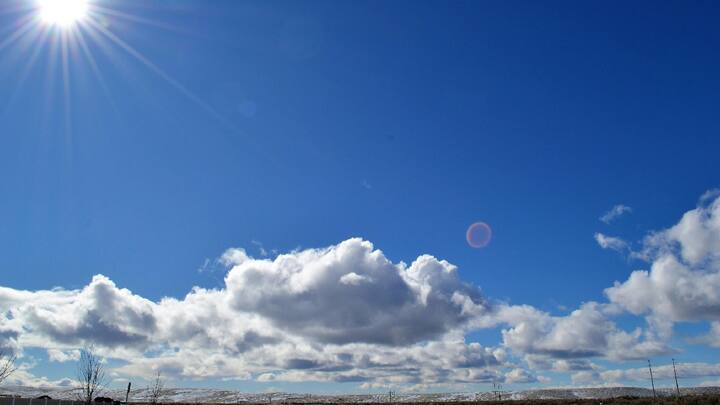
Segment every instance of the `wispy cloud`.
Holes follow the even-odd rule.
[[[627,213],[632,213],[632,208],[628,206],[622,204],[618,204],[613,207],[607,212],[598,219],[604,223],[608,224],[615,220],[621,216]]]
[[[257,247],[259,252],[262,257],[267,257],[269,254],[267,250],[265,248],[262,242],[256,240],[252,240],[251,243]]]
[[[598,232],[599,233],[595,233],[594,237],[599,246],[604,249],[608,249],[617,251],[621,252],[628,248],[628,244],[623,239],[616,237],[608,236]]]
[[[719,196],[720,196],[720,188],[715,188],[713,189],[708,190],[700,197],[699,201],[699,205],[703,205],[712,200],[713,200]]]

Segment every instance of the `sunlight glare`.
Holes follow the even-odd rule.
[[[37,0],[39,16],[44,23],[61,27],[69,27],[82,20],[86,16],[88,9],[88,0]]]

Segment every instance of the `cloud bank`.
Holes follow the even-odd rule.
[[[684,214],[676,225],[647,236],[638,255],[648,261],[650,270],[639,270],[605,290],[607,302],[587,302],[565,316],[557,316],[528,305],[516,305],[487,298],[478,287],[462,281],[458,267],[429,255],[421,255],[409,264],[392,262],[370,242],[356,237],[325,248],[300,250],[272,257],[253,258],[244,249],[228,249],[219,261],[228,267],[223,287],[215,289],[194,288],[184,297],[151,301],[115,284],[110,278],[97,274],[83,289],[26,291],[0,287],[0,347],[21,354],[25,348],[45,348],[50,361],[67,362],[77,359],[77,348],[92,344],[107,357],[123,360],[123,364],[112,371],[122,377],[150,377],[157,369],[170,378],[197,379],[250,379],[262,382],[285,381],[349,382],[363,388],[454,386],[487,382],[524,383],[547,381],[545,371],[572,373],[574,383],[593,378],[609,381],[634,378],[630,371],[603,370],[591,361],[596,358],[619,362],[675,353],[669,343],[675,322],[707,321],[709,333],[701,338],[706,345],[720,347],[720,199],[705,198],[698,207]],[[468,333],[483,329],[498,329],[498,343],[490,347],[465,340]],[[624,313],[645,317],[647,326],[628,330],[619,327],[613,318]],[[693,375],[716,376],[716,367],[696,367]],[[614,242],[603,235],[609,249]]]

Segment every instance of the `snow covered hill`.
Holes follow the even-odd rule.
[[[250,393],[228,390],[192,388],[169,388],[165,390],[164,402],[228,404],[235,403],[371,403],[388,402],[388,396],[384,394],[350,395],[318,395],[291,393]],[[573,388],[532,390],[508,392],[503,395],[503,399],[521,400],[532,399],[597,399],[626,396],[641,397],[649,397],[653,395],[651,389],[632,387],[608,387],[606,388]],[[479,392],[477,393],[456,393],[422,394],[398,393],[393,396],[393,402],[443,402],[498,399],[492,392]],[[43,395],[48,395],[55,399],[77,399],[77,391],[70,389],[18,387],[0,387],[0,396],[19,396],[27,398],[34,398]],[[681,388],[682,394],[711,394],[720,395],[720,387]],[[148,389],[137,389],[130,392],[130,402],[143,402],[148,400]],[[101,394],[120,400],[124,400],[125,390],[107,390]],[[675,394],[675,389],[657,389],[658,395],[671,396]]]

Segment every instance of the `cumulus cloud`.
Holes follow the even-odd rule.
[[[103,346],[145,349],[149,343],[149,336],[156,329],[156,321],[153,311],[153,303],[135,295],[125,289],[118,289],[113,282],[104,276],[99,275],[94,277],[88,286],[79,291],[73,292],[59,291],[55,298],[48,301],[30,299],[11,309],[11,314],[24,321],[24,326],[56,342],[72,345],[81,345],[91,341],[99,341]],[[39,294],[48,296],[46,291]]]
[[[640,368],[620,369],[615,369],[598,372],[583,373],[583,372],[576,373],[572,376],[573,382],[578,382],[583,383],[592,379],[596,382],[601,381],[609,383],[615,383],[625,381],[646,381],[649,377],[649,372],[647,367],[638,367]],[[677,378],[682,379],[712,377],[720,376],[720,364],[702,363],[680,363],[676,364]],[[672,365],[653,366],[653,375],[656,380],[670,379],[674,379],[673,369]]]
[[[8,346],[45,348],[50,361],[64,362],[75,360],[79,346],[92,345],[104,356],[125,360],[125,364],[113,370],[120,375],[150,378],[156,370],[169,377],[245,379],[288,381],[327,381],[409,385],[467,383],[513,379],[521,381],[519,373],[505,374],[522,366],[512,363],[505,349],[466,342],[464,336],[478,316],[492,316],[492,307],[476,287],[462,282],[454,265],[424,254],[409,265],[391,262],[367,240],[351,239],[327,248],[298,250],[272,258],[255,259],[242,249],[230,249],[218,260],[228,268],[223,289],[194,288],[184,297],[151,301],[118,286],[106,276],[97,275],[83,289],[28,291],[0,288],[0,339]]]
[[[720,273],[714,272],[697,271],[685,265],[672,255],[663,255],[655,260],[652,265],[650,271],[639,270],[632,273],[628,280],[622,283],[617,282],[614,286],[605,290],[606,294],[611,301],[620,305],[632,313],[639,315],[649,313],[675,321],[692,320],[720,320]]]
[[[524,319],[508,320],[514,326],[502,331],[504,345],[516,351],[532,355],[545,356],[549,358],[570,360],[594,357],[602,357],[614,360],[638,359],[671,352],[668,346],[652,337],[644,336],[641,329],[628,332],[619,329],[609,318],[606,307],[597,303],[591,302],[585,304],[567,316],[557,317],[531,309],[525,309],[528,313]],[[539,362],[542,358],[535,357],[530,361]]]
[[[518,368],[519,369],[514,369],[510,371],[505,374],[507,384],[508,383],[526,383],[537,382],[538,378],[527,370]]]
[[[561,373],[583,371],[597,370],[599,367],[589,360],[580,358],[562,359],[553,359],[542,355],[530,354],[525,356],[525,360],[531,370],[548,370]]]
[[[358,285],[363,283],[373,281],[366,276],[359,275],[353,272],[351,272],[344,275],[339,279],[340,283],[348,285]]]
[[[68,378],[64,378],[56,380],[50,380],[49,378],[42,376],[37,376],[30,372],[30,371],[26,364],[21,364],[19,368],[14,372],[4,381],[4,385],[9,386],[21,386],[48,389],[66,388],[67,389],[76,387],[76,382],[73,380]]]
[[[720,321],[720,262],[718,258],[720,254],[720,196],[714,200],[685,213],[679,223],[666,230],[654,233],[644,241],[643,256],[651,262],[650,270],[635,270],[625,282],[618,282],[604,291],[610,301],[637,315],[648,314],[660,319],[672,321],[688,321],[697,320]]]
[[[17,341],[21,331],[17,327],[13,327],[7,319],[0,315],[0,353],[7,353],[16,354],[19,350],[19,346]]]
[[[372,386],[417,386],[495,382],[534,382],[544,380],[513,360],[508,351],[559,360],[553,369],[577,369],[583,357],[623,358],[665,349],[662,345],[653,346],[636,331],[629,334],[618,329],[607,317],[600,304],[591,303],[565,317],[555,317],[529,306],[494,304],[482,296],[478,288],[462,282],[454,265],[424,254],[409,265],[392,263],[368,241],[351,239],[327,248],[299,250],[270,259],[254,259],[241,249],[229,249],[220,260],[229,268],[224,289],[193,288],[183,299],[165,298],[156,303],[117,286],[105,276],[95,276],[87,286],[78,290],[23,291],[0,289],[0,302],[12,317],[12,337],[22,346],[46,348],[51,361],[68,362],[76,357],[77,347],[93,344],[105,355],[128,361],[115,370],[119,375],[149,377],[157,370],[170,377],[254,379],[261,381],[322,381],[367,383]],[[464,340],[469,330],[504,325],[502,346],[490,348]],[[616,348],[623,344],[623,354]]]
[[[603,222],[607,224],[611,223],[613,221],[623,215],[627,213],[632,213],[632,208],[623,204],[619,204],[612,207],[609,211],[602,215],[599,219]]]
[[[708,190],[702,194],[699,200],[699,204],[702,205],[706,204],[707,202],[712,200],[720,196],[720,188],[716,188]]]
[[[53,362],[61,362],[76,361],[80,359],[80,350],[68,350],[48,349],[47,352],[49,360]]]
[[[707,339],[708,342],[711,346],[716,347],[720,347],[720,322],[713,322],[711,325],[711,331]]]
[[[311,249],[279,256],[274,260],[244,260],[236,263],[225,278],[231,304],[237,311],[254,313],[272,321],[275,327],[327,343],[345,343],[360,342],[396,345],[412,343],[437,337],[450,330],[461,327],[471,319],[467,309],[481,311],[485,304],[478,290],[460,280],[455,266],[426,255],[419,257],[409,266],[392,263],[369,242],[358,239],[351,239],[326,249]]]
[[[45,348],[51,361],[73,361],[78,348],[92,343],[104,356],[125,360],[114,372],[124,376],[151,377],[156,370],[169,377],[245,379],[260,381],[290,381],[352,382],[367,387],[404,387],[411,389],[456,384],[544,382],[541,371],[573,373],[573,382],[600,376],[607,381],[633,377],[631,372],[603,371],[589,360],[596,358],[617,361],[640,359],[674,352],[667,344],[674,322],[686,320],[713,321],[705,342],[720,347],[720,269],[718,265],[720,201],[706,198],[699,207],[685,214],[677,225],[650,235],[643,242],[643,255],[650,263],[650,269],[633,272],[628,279],[605,290],[609,303],[587,302],[565,316],[557,316],[528,305],[515,305],[494,301],[482,295],[479,288],[462,281],[457,266],[429,255],[421,255],[408,265],[391,261],[368,241],[353,238],[323,249],[304,249],[256,259],[241,248],[228,249],[217,262],[226,267],[225,285],[215,289],[193,288],[185,297],[151,301],[118,286],[107,277],[98,274],[83,289],[26,291],[0,287],[0,346],[22,353],[23,347]],[[498,346],[489,347],[465,340],[467,333],[484,328],[500,328]],[[647,327],[624,331],[612,319],[624,311],[647,317]],[[598,234],[598,243],[612,249],[627,250],[625,241]]]
[[[604,249],[609,249],[621,252],[627,249],[629,244],[620,238],[616,237],[607,236],[601,233],[595,233],[594,237],[599,246]]]

